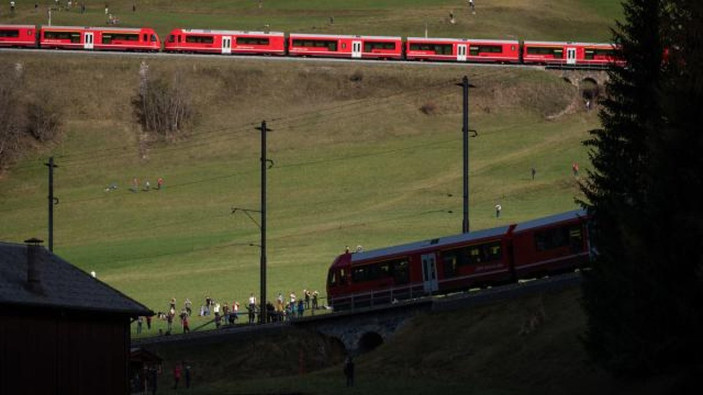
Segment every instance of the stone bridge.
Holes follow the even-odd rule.
[[[292,321],[292,325],[309,330],[316,331],[328,336],[339,339],[349,353],[355,355],[370,351],[374,349],[387,341],[412,318],[422,313],[440,311],[450,311],[493,302],[499,300],[516,298],[525,295],[552,291],[580,285],[581,279],[580,273],[571,273],[558,276],[483,290],[479,292],[461,293],[449,296],[426,298],[415,301],[408,301],[392,305],[368,308],[352,312],[339,312],[332,314],[325,314]]]
[[[221,344],[231,338],[241,336],[251,336],[285,330],[291,326],[318,332],[339,340],[350,354],[355,355],[369,351],[388,341],[393,335],[413,318],[420,314],[441,311],[451,311],[531,294],[553,291],[580,285],[581,278],[580,273],[571,273],[558,276],[487,289],[476,292],[464,292],[446,296],[430,297],[412,301],[404,301],[400,303],[331,314],[319,314],[285,322],[280,322],[261,325],[241,325],[220,330],[195,331],[187,334],[178,334],[137,339],[132,342],[132,347],[167,344]]]
[[[597,87],[598,91],[603,92],[605,85],[605,83],[609,81],[608,71],[599,69],[587,70],[555,69],[548,69],[548,72],[558,76],[581,90],[592,88],[593,86]]]
[[[410,319],[420,313],[431,311],[433,306],[433,301],[428,299],[418,301],[373,308],[368,308],[360,311],[350,312],[338,312],[334,314],[327,314],[296,321],[293,321],[293,325],[310,330],[314,330],[328,336],[339,339],[343,344],[346,350],[352,354],[358,354],[372,350],[385,342]]]

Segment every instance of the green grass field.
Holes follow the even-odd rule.
[[[99,278],[157,311],[166,309],[169,298],[190,298],[197,307],[207,294],[219,300],[243,302],[250,292],[259,292],[259,247],[259,227],[242,213],[231,214],[232,207],[259,209],[259,133],[253,128],[266,118],[270,129],[268,155],[276,164],[268,173],[268,296],[306,289],[323,291],[327,266],[347,246],[370,249],[461,232],[462,213],[461,132],[461,89],[454,85],[466,74],[477,87],[471,91],[471,128],[479,130],[479,137],[471,140],[471,171],[470,220],[472,229],[487,228],[576,208],[579,191],[569,166],[576,160],[585,171],[588,157],[581,142],[599,122],[595,111],[585,113],[577,89],[552,72],[459,66],[324,64],[258,61],[250,59],[157,59],[144,56],[154,74],[179,75],[191,93],[199,117],[187,137],[172,144],[151,144],[146,159],[139,156],[139,135],[129,103],[138,86],[139,59],[65,55],[0,53],[0,68],[22,63],[29,90],[46,90],[63,103],[66,123],[62,142],[31,154],[0,176],[0,240],[16,242],[35,236],[47,240],[47,170],[43,164],[51,154],[56,158],[55,193],[61,200],[55,211],[55,252],[86,271],[96,270]],[[125,25],[152,25],[162,34],[175,26],[254,29],[272,19],[271,29],[307,32],[315,25],[323,32],[413,35],[424,34],[424,20],[429,20],[431,36],[523,37],[553,39],[606,40],[617,2],[545,1],[524,2],[509,0],[476,3],[480,19],[467,14],[464,1],[266,1],[260,10],[255,1],[140,1],[137,13],[131,15],[131,1],[109,2]],[[54,12],[54,24],[101,24],[103,2],[88,2],[88,14]],[[44,20],[23,2],[13,18],[2,12],[0,23],[40,23]],[[158,177],[165,178],[164,190],[134,193],[127,190],[133,178],[155,184]],[[451,9],[463,11],[456,26],[442,20]],[[503,205],[502,218],[494,218],[494,204]],[[119,190],[105,193],[104,188],[115,181]],[[335,25],[327,25],[328,14],[335,13]],[[538,170],[536,180],[529,179],[532,166]],[[429,105],[435,110],[429,115],[419,110]]]

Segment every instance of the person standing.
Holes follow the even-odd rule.
[[[186,298],[184,302],[184,308],[185,308],[188,315],[191,316],[192,314],[192,302],[188,299],[190,298]]]
[[[14,14],[15,8],[15,1],[14,0],[10,1],[10,3],[11,13]]]
[[[140,315],[137,319],[137,334],[141,334],[142,330],[143,321],[143,317],[141,316]]]
[[[343,371],[345,375],[346,379],[346,386],[349,387],[353,387],[354,385],[354,364],[352,359],[350,355],[346,359]]]
[[[579,173],[579,166],[577,162],[573,162],[572,166],[572,170],[574,177],[578,177]]]
[[[147,329],[150,330],[151,328],[152,317],[150,316],[146,316]]]
[[[179,382],[181,378],[182,370],[181,365],[177,363],[174,368],[173,372],[174,378],[174,385],[173,389],[177,389],[178,387]]]
[[[248,302],[249,302],[248,307],[248,312],[249,324],[253,324],[255,321],[256,300],[256,298],[253,292],[252,294],[251,292]]]
[[[191,366],[186,364],[185,369],[185,384],[187,389],[191,388],[190,387],[191,377]]]
[[[532,180],[534,180],[536,175],[536,170],[534,166],[531,168],[531,172]]]
[[[186,310],[185,309],[181,311],[180,316],[181,321],[183,329],[183,334],[188,333],[190,332],[189,323],[189,316]]]
[[[495,207],[496,214],[496,218],[499,218],[502,210],[502,206],[500,204],[496,204]]]

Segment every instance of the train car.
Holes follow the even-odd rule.
[[[582,209],[527,222],[364,252],[345,253],[337,257],[328,271],[327,286],[328,301],[335,310],[342,310],[384,304],[392,301],[469,289],[473,287],[509,283],[519,279],[572,270],[587,264],[589,251],[585,213]]]
[[[586,212],[582,210],[576,210],[519,224],[511,231],[511,242],[513,250],[513,264],[516,278],[528,278],[553,273],[559,273],[569,271],[586,266],[589,262],[589,253],[590,249],[588,233]]]
[[[511,276],[506,243],[510,226],[445,237],[365,252],[346,253],[338,256],[328,271],[327,296],[330,303],[335,309],[345,309],[387,303],[391,301],[417,297],[459,289],[465,289],[477,285],[497,283],[508,281]]]
[[[37,30],[36,26],[30,25],[0,25],[0,47],[37,47],[37,40],[36,38]]]
[[[339,35],[307,34],[291,33],[288,38],[288,55],[293,56],[330,57],[371,59],[403,59],[403,46],[401,37],[381,36],[361,36]]]
[[[520,63],[520,42],[516,40],[494,40],[472,39],[438,38],[425,38],[409,37],[406,42],[405,54],[407,60],[420,60],[443,61],[501,63]]]
[[[75,49],[99,50],[134,51],[159,51],[161,45],[158,35],[150,28],[132,28],[98,27],[52,26],[45,26],[40,28],[39,42],[40,48]]]
[[[600,67],[604,68],[614,64],[618,66],[623,66],[624,62],[617,57],[617,48],[615,45],[606,43],[585,43],[530,41],[524,41],[522,56],[524,64],[539,64],[556,66],[581,67]]]
[[[281,32],[266,32],[194,29],[173,29],[164,44],[164,51],[171,52],[226,54],[276,55],[285,55],[285,35]]]

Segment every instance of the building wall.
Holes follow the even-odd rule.
[[[0,394],[128,394],[129,318],[117,315],[111,316],[100,312],[95,314],[48,311],[43,311],[39,308],[32,308],[32,312],[0,311]]]

